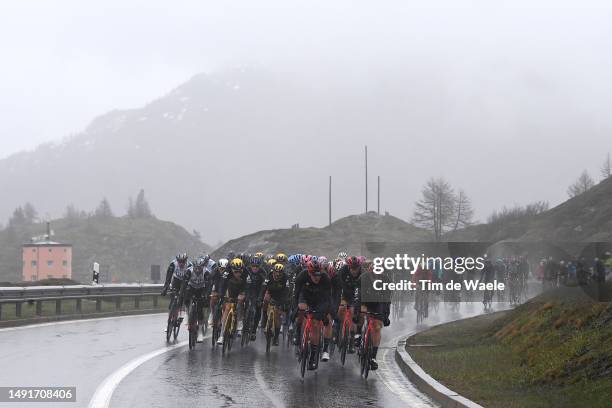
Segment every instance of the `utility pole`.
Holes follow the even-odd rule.
[[[377,208],[377,212],[379,216],[380,214],[380,176],[378,176],[378,195],[377,204],[378,202]]]
[[[368,211],[368,165],[367,167],[368,162],[367,145],[365,147],[365,211],[366,215]]]
[[[332,180],[332,176],[329,176],[329,224],[331,227],[332,219]]]

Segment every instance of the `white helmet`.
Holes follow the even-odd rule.
[[[229,263],[228,259],[224,258],[222,258],[218,260],[218,266],[221,268],[227,268]]]
[[[343,260],[347,258],[348,256],[348,254],[346,252],[342,251],[338,253],[338,258],[343,259]]]

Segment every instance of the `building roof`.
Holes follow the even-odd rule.
[[[51,241],[37,241],[39,242],[35,242],[25,243],[21,246],[23,247],[72,247],[72,244],[68,244]]]

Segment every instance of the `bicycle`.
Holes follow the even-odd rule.
[[[247,312],[244,317],[243,322],[243,329],[241,335],[241,348],[249,344],[250,340],[251,331],[256,330],[257,329],[253,327],[255,322],[255,316],[256,312],[254,303],[247,299],[245,302],[245,309]]]
[[[168,316],[166,334],[166,341],[169,342],[171,337],[176,341],[179,333],[181,324],[184,318],[184,309],[182,293],[177,294],[175,289],[172,289],[171,293],[171,297]]]
[[[279,312],[279,305],[271,299],[267,307],[267,315],[266,324],[264,329],[264,333],[266,337],[266,352],[269,353],[270,351],[272,340],[276,332],[278,326],[277,317],[277,312]]]
[[[236,304],[237,303],[228,301],[229,306],[229,310],[225,321],[223,326],[224,328],[222,350],[222,354],[225,354],[226,350],[231,351],[233,340],[237,330]]]
[[[300,370],[302,378],[305,376],[306,366],[312,353],[312,345],[310,340],[312,328],[313,314],[317,312],[312,310],[308,309],[305,311],[306,315],[306,323],[305,323],[302,335],[302,340],[300,343],[300,349],[299,356],[298,360],[300,364]],[[318,368],[318,362],[320,358],[320,348],[317,348],[317,355],[315,359],[316,365],[315,369]]]
[[[194,295],[192,299],[191,304],[189,309],[188,320],[189,344],[189,348],[190,350],[194,349],[197,342],[198,330],[199,330],[198,317],[198,312],[200,304],[202,300],[201,297],[197,297]]]
[[[213,350],[217,345],[217,340],[219,339],[221,331],[221,327],[220,323],[222,316],[222,304],[220,299],[215,306],[213,312],[212,310],[213,316],[213,332],[211,337],[212,343]]]
[[[385,318],[381,314],[366,312],[366,317],[367,327],[364,335],[363,340],[360,344],[358,355],[360,360],[361,375],[367,380],[369,374],[370,368],[370,362],[372,355],[373,349],[373,345],[371,340],[371,336],[374,329],[373,325],[375,320],[382,320]],[[374,319],[375,316],[378,319]]]
[[[421,324],[428,315],[428,292],[423,290],[417,290],[415,297],[415,307],[417,314],[417,324]]]
[[[345,313],[338,343],[338,348],[340,353],[340,357],[341,363],[344,367],[347,352],[349,347],[349,341],[352,341],[350,334],[351,324],[350,309],[349,305],[345,305]]]

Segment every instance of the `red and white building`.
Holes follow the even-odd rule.
[[[36,242],[23,244],[22,248],[23,260],[22,277],[23,281],[34,281],[51,278],[72,278],[72,245],[45,240],[45,241]]]

